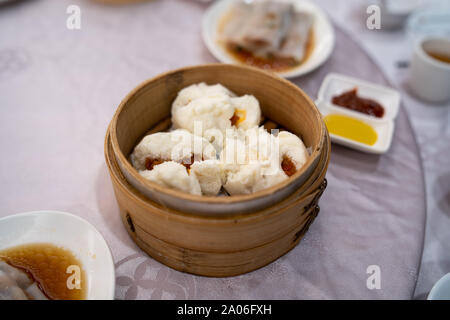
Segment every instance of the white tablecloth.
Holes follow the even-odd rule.
[[[321,202],[322,212],[300,245],[283,258],[263,269],[237,278],[211,279],[186,275],[167,268],[144,255],[131,241],[121,224],[108,175],[103,160],[103,139],[106,128],[118,103],[138,83],[159,73],[178,67],[214,61],[200,40],[200,21],[205,5],[189,0],[163,0],[121,7],[109,7],[86,1],[42,1],[25,1],[0,8],[0,130],[2,194],[0,216],[26,211],[45,209],[63,210],[80,215],[95,225],[105,237],[113,252],[118,278],[117,298],[409,298],[414,290],[422,244],[423,216],[422,174],[412,137],[402,135],[412,133],[404,113],[401,114],[397,140],[390,155],[376,159],[336,146],[330,169],[330,185]],[[448,269],[449,263],[444,237],[449,237],[448,230],[448,167],[449,151],[448,108],[430,108],[403,93],[404,105],[412,115],[425,168],[428,209],[428,233],[418,291],[419,297],[427,292],[434,281]],[[342,5],[343,1],[320,1],[341,27],[357,33],[362,45],[384,56],[373,55],[395,84],[401,83],[402,75],[392,67],[396,58],[404,59],[409,49],[398,45],[404,38],[402,34],[373,33],[363,27],[364,7]],[[362,170],[372,170],[375,175],[363,175],[367,185],[377,186],[377,175],[387,174],[378,164],[392,163],[405,156],[410,160],[411,183],[403,203],[394,198],[388,201],[392,211],[376,220],[369,214],[383,208],[360,191],[351,189],[359,185],[358,176],[348,179]],[[359,229],[349,229],[350,237],[346,239],[333,225],[353,216],[337,218],[331,215],[334,202],[350,191],[363,195],[355,200],[364,218],[356,223]],[[371,264],[381,264],[384,280],[382,290],[368,290],[365,285],[366,267]],[[74,31],[66,29],[66,7],[74,2],[82,9],[82,29]],[[325,68],[296,82],[314,96]],[[345,249],[356,245],[346,241],[365,238],[359,252],[373,250],[373,254],[355,255]],[[361,64],[376,72],[376,81],[383,83],[384,78],[365,56],[361,55]],[[386,42],[404,53],[395,55],[386,49]],[[364,227],[367,223],[376,225],[368,234]],[[392,222],[393,229],[377,229],[385,226]]]

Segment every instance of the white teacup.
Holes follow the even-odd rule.
[[[450,57],[450,39],[433,37],[423,39],[416,44],[411,64],[411,75],[409,84],[414,93],[421,99],[432,102],[442,102],[450,99],[450,63],[444,62],[432,57],[429,53],[446,57]]]

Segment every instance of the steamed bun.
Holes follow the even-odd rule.
[[[249,129],[259,125],[261,118],[261,112],[258,100],[254,96],[250,95],[246,95],[239,97],[234,97],[230,98],[232,106],[234,107],[235,127],[242,129]]]
[[[199,183],[195,175],[190,175],[182,164],[172,161],[168,161],[157,165],[151,170],[143,170],[139,172],[144,178],[154,182],[158,184],[168,188],[173,189],[196,195],[201,195],[201,188]]]
[[[204,83],[199,83],[187,87],[181,90],[172,105],[172,119],[173,127],[185,129],[192,133],[205,137],[219,150],[222,146],[221,141],[227,129],[234,128],[248,129],[259,124],[261,116],[261,112],[258,100],[254,97],[250,95],[245,95],[241,97],[236,97],[235,94],[220,84],[212,85],[208,85]],[[201,123],[201,128],[195,128],[195,122]]]
[[[195,162],[191,165],[190,172],[195,175],[199,182],[201,188],[202,194],[211,196],[213,195],[217,195],[221,189],[223,182],[224,178],[224,174],[223,167],[221,162],[217,160],[207,160]]]
[[[182,129],[178,129],[170,132],[161,132],[149,135],[143,138],[141,142],[136,146],[130,158],[133,165],[144,178],[164,186],[193,194],[217,195],[222,186],[222,168],[217,160],[215,148],[205,139],[201,137],[193,135],[187,131]]]
[[[185,129],[194,134],[194,125],[196,120],[202,122],[202,131],[204,132],[208,130],[217,128],[222,132],[231,127],[231,119],[234,113],[234,109],[230,102],[230,98],[232,94],[229,90],[220,85],[209,86],[203,83],[192,85],[180,91],[172,106],[172,121],[174,128],[180,128]]]
[[[278,133],[281,160],[288,158],[296,166],[297,170],[303,166],[306,162],[308,156],[306,148],[302,140],[296,135],[286,131],[283,131]]]
[[[135,148],[131,156],[132,165],[138,170],[143,170],[147,169],[146,164],[147,159],[155,160],[168,161],[172,160],[181,163],[190,164],[193,156],[194,156],[194,161],[204,159],[216,159],[216,152],[214,147],[205,139],[201,137],[195,136],[186,130],[179,129],[169,132],[160,132],[145,136]]]
[[[277,184],[286,179],[294,172],[301,168],[306,161],[306,150],[300,138],[288,132],[282,132],[275,136],[269,133],[262,127],[257,128],[257,127],[244,131],[238,130],[233,134],[226,137],[224,150],[221,155],[221,160],[224,164],[224,172],[225,180],[223,186],[230,195],[247,194],[253,193],[267,188]],[[290,171],[286,171],[287,163],[291,165]],[[234,136],[234,140],[230,138]]]

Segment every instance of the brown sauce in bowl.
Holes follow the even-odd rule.
[[[0,258],[10,265],[27,273],[31,279],[37,283],[41,291],[51,300],[81,300],[85,299],[86,293],[86,277],[81,264],[73,254],[69,250],[50,244],[28,244],[7,249],[0,251]],[[69,271],[69,266],[78,266],[80,271],[80,289],[75,288],[69,289],[68,283],[69,279],[74,273]]]

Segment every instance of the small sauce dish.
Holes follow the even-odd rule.
[[[448,273],[444,276],[434,285],[427,298],[429,300],[450,300],[450,273]]]
[[[319,90],[318,97],[316,104],[325,121],[335,114],[341,118],[343,126],[347,126],[345,131],[350,132],[352,131],[350,127],[353,121],[360,129],[368,126],[368,129],[376,133],[376,138],[374,143],[368,144],[356,141],[345,136],[336,134],[329,128],[331,140],[336,143],[364,152],[376,154],[382,154],[388,151],[391,144],[395,126],[395,119],[398,113],[400,101],[400,95],[398,91],[386,87],[343,75],[331,73],[324,80]],[[384,108],[384,113],[381,117],[377,117],[334,104],[332,99],[356,88],[357,90],[357,96],[364,99],[370,99],[380,104]],[[361,131],[360,134],[367,134],[367,131]],[[354,136],[360,132],[353,132]]]

